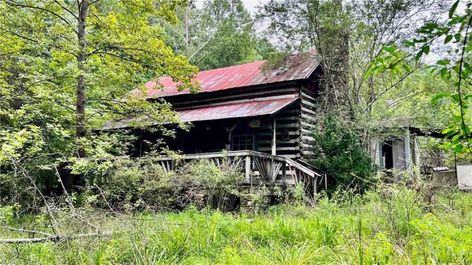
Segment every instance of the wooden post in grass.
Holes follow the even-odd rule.
[[[324,176],[324,180],[325,192],[327,191],[328,183],[327,179],[327,175],[325,172]]]
[[[251,159],[250,155],[247,155],[245,158],[245,178],[246,182],[250,182],[251,174]]]
[[[316,201],[317,197],[316,199],[317,195],[317,184],[318,178],[317,175],[314,179],[313,177],[313,203],[315,207],[317,203]]]

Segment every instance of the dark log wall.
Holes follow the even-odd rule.
[[[219,91],[210,93],[204,93],[188,94],[179,96],[167,97],[166,100],[172,104],[175,109],[193,107],[208,105],[208,104],[223,103],[228,101],[232,101],[257,98],[292,94],[296,94],[299,90],[297,82],[290,82],[288,83],[280,84],[264,85],[253,87],[248,87],[244,88]]]
[[[319,67],[300,87],[300,127],[300,150],[302,160],[309,160],[314,157],[313,146],[315,141],[314,134],[321,110],[320,99],[321,87],[320,82],[324,79],[323,75],[324,75]]]
[[[254,135],[255,143],[255,150],[271,154],[272,149],[273,133],[273,120],[276,119],[276,154],[285,156],[291,158],[307,158],[312,154],[311,147],[314,140],[312,135],[315,127],[316,111],[316,92],[315,94],[316,82],[289,82],[221,91],[217,92],[176,96],[165,99],[173,105],[175,109],[201,106],[238,100],[246,100],[264,97],[294,94],[298,94],[299,98],[296,102],[285,108],[275,115],[259,117],[249,117],[240,119],[240,123],[233,133],[236,134],[242,134],[246,133]],[[201,136],[196,128],[195,132],[185,135],[185,142],[189,143],[190,139]],[[252,120],[260,120],[260,128],[248,129],[248,123]],[[217,123],[222,125],[226,121],[215,121],[214,127],[218,127]],[[220,139],[222,137],[217,137],[212,140]],[[198,141],[198,139],[193,139],[193,141]]]
[[[291,158],[298,158],[301,156],[299,143],[300,134],[299,130],[300,126],[299,120],[300,106],[298,101],[282,110],[273,117],[269,117],[261,127],[257,137],[258,141],[257,151],[265,152],[270,154],[272,150],[273,128],[273,119],[276,118],[276,155],[282,155]]]

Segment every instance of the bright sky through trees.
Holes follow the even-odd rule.
[[[247,9],[253,14],[257,11],[257,7],[262,5],[268,2],[268,0],[242,0],[242,1]],[[196,5],[199,7],[201,7],[205,1],[206,0],[196,0]]]

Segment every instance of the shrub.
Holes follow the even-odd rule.
[[[239,167],[239,163],[224,160],[218,165],[211,161],[205,160],[200,160],[189,163],[177,164],[174,171],[165,170],[153,157],[144,157],[139,159],[131,159],[127,158],[119,159],[112,161],[83,163],[76,167],[75,173],[85,172],[87,177],[87,191],[79,197],[78,202],[85,204],[90,203],[104,207],[109,207],[119,210],[131,211],[144,209],[161,210],[183,209],[191,203],[201,207],[208,206],[223,208],[228,204],[234,204],[238,185],[243,177]],[[100,198],[107,198],[104,205]]]
[[[313,147],[314,151],[314,159],[311,161],[314,166],[327,173],[330,178],[336,181],[330,185],[333,187],[339,186],[356,191],[363,191],[370,186],[375,183],[374,178],[375,167],[369,155],[364,150],[361,145],[359,136],[351,129],[331,114],[325,117],[322,130],[314,133],[315,142]]]
[[[187,181],[186,185],[194,188],[198,192],[204,192],[205,200],[208,206],[216,208],[232,208],[236,203],[238,192],[238,185],[243,179],[242,171],[239,169],[240,161],[231,161],[228,159],[223,159],[222,164],[219,166],[213,162],[208,160],[198,160],[188,164],[184,165],[184,167],[177,171],[177,176]]]
[[[97,175],[101,177],[90,178],[87,184],[90,196],[98,193],[107,199],[109,205],[114,208],[120,210],[137,210],[145,208],[159,209],[164,209],[171,208],[180,203],[176,202],[178,195],[175,199],[168,193],[172,191],[172,172],[166,173],[161,166],[154,162],[144,159],[144,161],[138,160],[120,159],[115,161],[110,168],[108,168],[104,175]]]

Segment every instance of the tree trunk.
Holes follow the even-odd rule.
[[[86,85],[85,69],[86,53],[87,44],[86,39],[86,19],[88,15],[89,7],[89,0],[83,0],[79,3],[78,10],[79,8],[77,37],[79,50],[77,60],[79,73],[77,82],[76,99],[76,136],[77,140],[86,136],[85,115]],[[78,156],[81,157],[85,156],[84,148],[79,143],[78,150]]]

